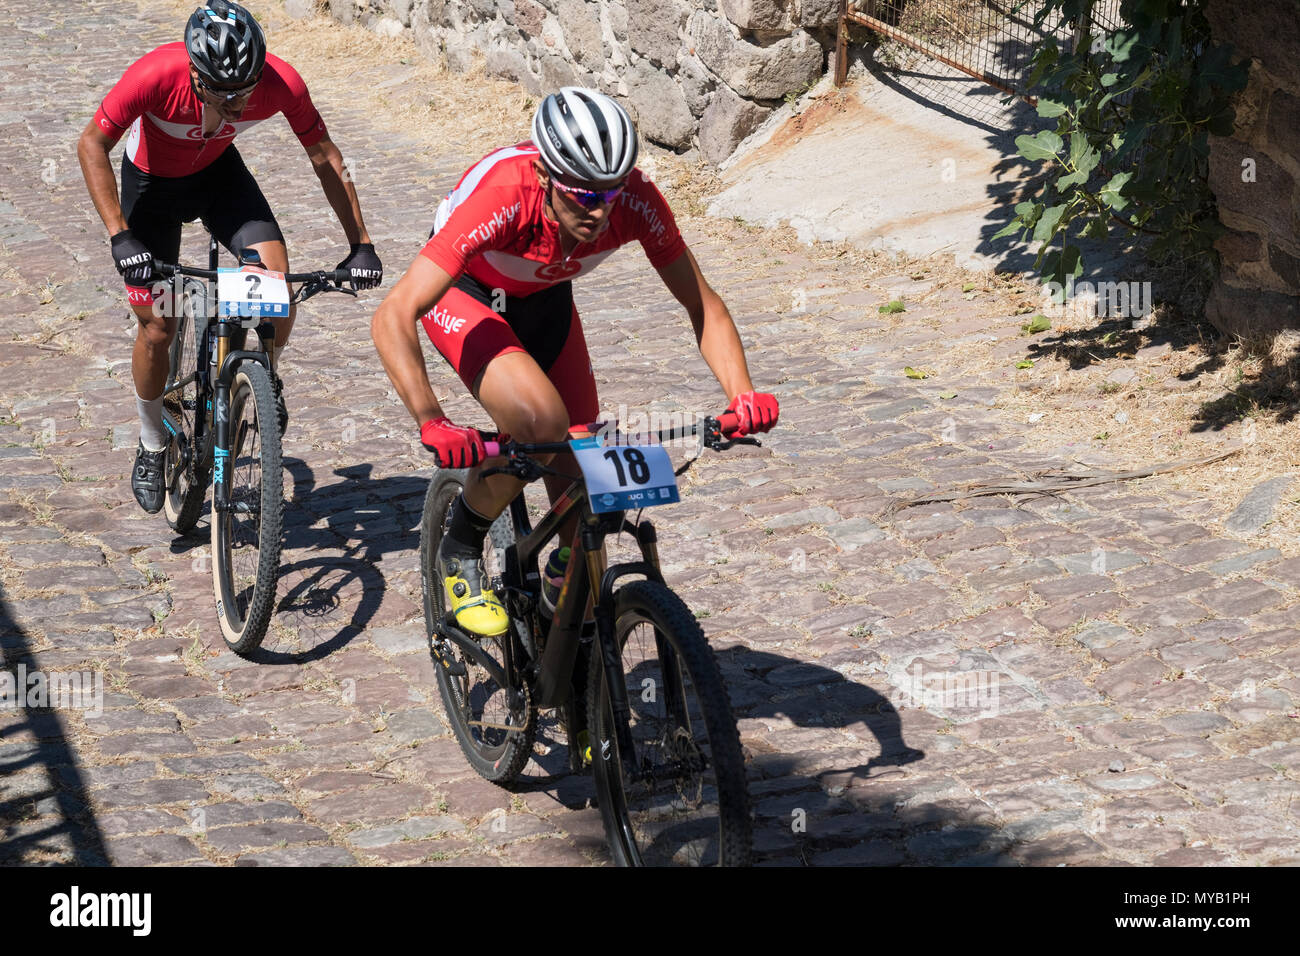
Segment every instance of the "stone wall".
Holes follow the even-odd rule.
[[[1294,65],[1300,61],[1300,3],[1290,0],[1267,4],[1243,4],[1234,0],[1211,0],[1206,11],[1217,40],[1231,43],[1238,55],[1250,58],[1249,84],[1237,98],[1235,130],[1230,138],[1211,137],[1210,182],[1218,203],[1220,220],[1230,231],[1215,244],[1221,256],[1221,272],[1207,303],[1207,318],[1220,329],[1237,334],[1262,333],[1300,326],[1300,73]]]
[[[357,22],[390,36],[409,32],[425,54],[443,61],[454,71],[469,70],[475,51],[485,56],[488,73],[520,82],[534,94],[548,93],[564,85],[591,86],[619,99],[631,112],[645,138],[681,152],[696,145],[707,160],[718,164],[790,94],[801,92],[820,78],[833,47],[839,0],[434,0],[328,0],[328,13],[342,22]]]

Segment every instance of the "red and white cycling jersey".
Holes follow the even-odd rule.
[[[205,139],[203,134],[205,119],[217,112],[198,97],[191,82],[189,57],[181,41],[160,46],[132,64],[102,102],[94,117],[97,126],[115,141],[130,128],[125,153],[132,163],[146,173],[166,178],[190,175],[208,166],[220,156],[239,132],[282,112],[305,149],[311,147],[325,135],[326,128],[310,98],[307,87],[295,69],[269,53],[262,76],[238,121],[221,121]]]
[[[595,241],[578,245],[566,259],[561,257],[559,224],[545,215],[546,191],[540,186],[532,165],[539,152],[530,142],[493,151],[471,167],[438,207],[433,234],[421,253],[454,278],[465,273],[492,288],[501,288],[511,296],[525,296],[592,270],[618,247],[639,240],[652,266],[660,269],[677,259],[686,248],[669,207],[655,185],[635,168],[609,214],[608,225]]]

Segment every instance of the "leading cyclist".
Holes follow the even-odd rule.
[[[132,478],[133,493],[144,511],[155,514],[163,504],[163,457],[169,440],[163,425],[162,402],[176,320],[154,306],[154,261],[175,262],[179,254],[182,223],[200,218],[220,243],[238,255],[244,247],[256,250],[264,267],[281,273],[289,271],[285,241],[269,205],[232,143],[236,134],[282,111],[304,148],[352,249],[338,267],[348,269],[354,288],[373,287],[382,280],[382,266],[366,231],[354,187],[299,74],[288,64],[267,52],[263,31],[247,9],[229,0],[210,0],[189,16],[183,41],[160,46],[131,65],[105,98],[79,138],[78,155],[91,198],[110,235],[113,260],[126,282],[127,299],[140,324],[131,361],[141,432]],[[292,305],[287,318],[277,318],[272,370],[282,431],[287,421],[277,367],[295,317]],[[128,138],[122,162],[121,200],[109,156],[124,132]]]
[[[523,442],[564,441],[571,425],[589,425],[598,415],[597,391],[570,280],[591,270],[618,247],[637,239],[672,295],[686,308],[702,354],[739,417],[740,434],[769,430],[778,420],[777,398],[754,391],[740,338],[725,304],[705,280],[661,193],[634,165],[638,150],[636,131],[623,107],[594,90],[566,87],[544,99],[533,118],[531,142],[496,150],[471,167],[438,208],[430,240],[372,317],[372,336],[387,373],[441,467],[471,467],[464,491],[455,503],[437,560],[451,610],[462,629],[485,636],[500,635],[509,625],[505,610],[487,584],[481,547],[489,526],[523,486],[508,474],[483,478],[477,466],[487,455],[479,431],[449,422],[431,389],[417,331],[417,321],[501,431]],[[548,475],[547,490],[554,502],[570,482]],[[561,457],[554,466],[562,472],[577,466]]]

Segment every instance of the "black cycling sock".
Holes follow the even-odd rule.
[[[477,557],[482,556],[483,540],[494,520],[479,514],[466,504],[463,493],[453,502],[450,524],[445,536],[448,552]]]

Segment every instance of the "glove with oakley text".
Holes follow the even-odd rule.
[[[476,429],[458,427],[444,416],[424,423],[421,427],[421,439],[423,446],[434,454],[439,468],[461,468],[474,467],[486,458],[486,450],[482,436]]]
[[[111,236],[111,249],[116,268],[128,284],[141,287],[154,276],[153,257],[148,248],[127,229]]]
[[[351,283],[354,289],[363,289],[376,287],[382,282],[383,270],[381,261],[375,252],[373,244],[367,243],[351,244],[351,253],[335,268],[348,270]]]
[[[758,432],[767,432],[777,423],[779,416],[779,403],[774,395],[750,391],[737,395],[730,403],[727,410],[738,415],[738,427],[734,435],[739,437]]]

